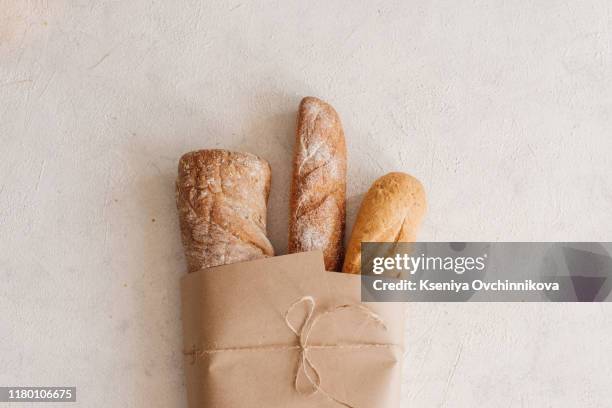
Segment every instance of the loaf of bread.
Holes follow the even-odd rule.
[[[293,176],[291,188],[289,226],[288,252],[292,253],[319,250],[323,252],[326,270],[338,271],[341,265],[342,259],[345,219],[346,191],[346,146],[342,126],[338,115],[332,106],[314,97],[306,97],[300,103],[298,115],[293,165]]]
[[[179,162],[176,186],[176,196],[182,239],[190,273],[205,268],[251,260],[273,255],[274,251],[266,235],[266,217],[267,203],[270,187],[271,172],[269,164],[264,160],[252,154],[217,150],[201,150],[188,153],[182,156]]]
[[[361,272],[361,242],[415,242],[417,229],[424,215],[426,208],[425,193],[420,181],[407,174],[396,172],[385,175],[375,181],[363,199],[348,245],[342,272],[357,274]]]

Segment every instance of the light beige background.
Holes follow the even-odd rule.
[[[0,385],[77,385],[79,407],[184,407],[177,282],[185,270],[176,217],[173,186],[178,156],[191,149],[217,147],[251,151],[269,160],[273,169],[269,232],[278,253],[285,251],[288,185],[296,106],[303,95],[315,95],[331,101],[343,118],[349,150],[349,204],[352,221],[361,195],[376,177],[394,169],[409,172],[422,180],[428,192],[429,210],[420,240],[611,240],[612,183],[610,179],[612,143],[612,9],[608,0],[568,1],[473,1],[427,0],[371,2],[349,1],[256,2],[246,1],[0,1]],[[416,304],[410,306],[403,407],[604,407],[612,398],[612,309],[606,304]]]

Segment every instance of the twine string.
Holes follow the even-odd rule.
[[[311,395],[319,392],[329,399],[346,408],[355,408],[346,402],[335,397],[321,387],[322,379],[319,371],[309,356],[309,351],[313,349],[352,349],[375,348],[386,348],[401,347],[400,345],[389,343],[328,344],[322,345],[311,345],[309,342],[311,334],[317,325],[324,317],[348,310],[353,310],[363,315],[367,320],[379,325],[382,329],[388,330],[380,316],[365,306],[358,304],[345,304],[336,306],[315,315],[316,301],[312,296],[304,296],[293,303],[287,310],[284,316],[286,325],[296,336],[299,344],[289,345],[278,345],[247,347],[197,349],[194,344],[193,350],[183,353],[187,356],[192,356],[192,365],[197,361],[197,356],[227,352],[241,352],[287,350],[299,350],[298,365],[295,372],[294,385],[295,390],[301,395]],[[298,328],[291,322],[290,317],[295,308],[302,304],[307,304],[307,313],[302,325]],[[305,390],[300,385],[302,376],[310,386],[310,391]]]

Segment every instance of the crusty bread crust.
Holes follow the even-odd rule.
[[[188,153],[182,156],[179,162],[176,186],[176,196],[182,239],[190,272],[215,266],[246,261],[274,255],[273,249],[266,235],[266,210],[270,186],[271,172],[269,164],[264,160],[254,155],[223,150],[201,150]]]
[[[426,201],[424,189],[420,182],[415,178],[405,173],[394,172],[377,179],[366,194],[360,207],[347,249],[342,272],[359,274],[361,266],[361,242],[414,242],[416,238],[416,232],[426,210]]]
[[[323,251],[326,270],[338,271],[341,265],[342,259],[346,207],[346,146],[342,126],[338,115],[332,106],[314,97],[306,97],[300,102],[297,124],[290,203],[289,232],[288,252],[292,253],[319,250]]]

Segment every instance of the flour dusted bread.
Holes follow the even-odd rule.
[[[314,97],[306,97],[301,102],[299,107],[294,154],[290,207],[288,252],[292,253],[319,250],[323,252],[326,270],[339,271],[342,259],[342,245],[344,234],[346,194],[346,146],[342,126],[338,115],[332,106]]]
[[[358,214],[348,245],[342,272],[360,274],[361,260],[361,242],[415,242],[417,229],[424,215],[426,208],[425,192],[420,182],[409,174],[394,172],[386,175],[375,181],[364,198]]]
[[[188,153],[182,156],[179,162],[176,186],[176,195],[182,238],[190,273],[204,268],[246,261],[273,255],[274,251],[266,235],[266,209],[270,186],[271,171],[268,163],[255,155],[223,150],[201,150]]]

